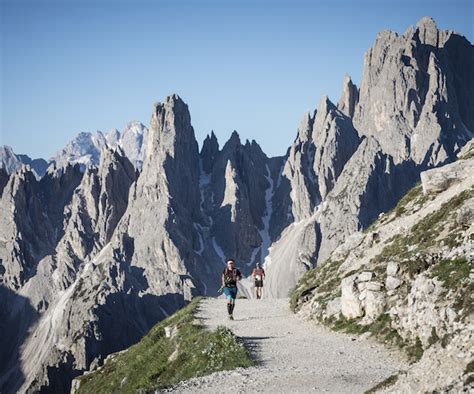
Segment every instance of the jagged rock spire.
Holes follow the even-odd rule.
[[[351,77],[346,74],[344,78],[343,87],[343,91],[341,97],[337,106],[339,110],[349,117],[352,118],[354,114],[355,106],[357,105],[359,98],[359,91],[356,85],[352,83]]]
[[[207,135],[205,139],[201,150],[200,155],[202,161],[203,169],[206,173],[210,173],[215,159],[219,151],[219,144],[217,138],[214,133],[214,131],[211,131],[211,136]]]

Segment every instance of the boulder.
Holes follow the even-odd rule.
[[[371,281],[374,276],[374,273],[369,271],[365,271],[360,273],[357,278],[358,282],[366,282]]]
[[[386,272],[388,276],[396,276],[398,273],[400,267],[398,263],[391,261],[387,264]]]
[[[332,316],[336,316],[340,314],[341,312],[341,297],[338,297],[329,301],[327,304],[325,312],[328,317]]]
[[[345,318],[352,319],[363,316],[363,311],[359,297],[359,292],[357,288],[356,279],[357,275],[355,274],[345,278],[341,282],[341,312]]]
[[[360,322],[363,324],[370,324],[378,318],[383,312],[386,304],[386,300],[385,296],[383,292],[373,291],[366,291],[365,300],[364,299],[365,315],[364,320]]]
[[[468,160],[462,160],[437,168],[425,171],[421,173],[421,179],[424,195],[432,194],[436,194],[444,191],[454,184],[459,183],[471,177],[474,172],[474,159],[470,159]]]
[[[363,282],[358,284],[358,290],[362,292],[363,291],[381,291],[383,287],[383,284],[379,282],[371,281],[367,282]]]
[[[390,290],[394,290],[398,288],[401,284],[402,282],[399,278],[392,276],[387,276],[385,283],[386,289],[390,291]]]

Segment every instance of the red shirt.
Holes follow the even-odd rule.
[[[263,279],[265,276],[265,272],[263,268],[254,268],[252,274],[253,277],[258,280],[263,280]],[[256,277],[259,276],[259,278]]]

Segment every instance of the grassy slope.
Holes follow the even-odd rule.
[[[196,299],[187,306],[170,317],[154,326],[150,331],[141,341],[124,352],[117,354],[102,367],[98,370],[80,377],[80,383],[79,393],[108,393],[112,392],[135,393],[137,389],[151,390],[169,387],[183,380],[193,377],[205,375],[216,371],[233,369],[239,367],[248,367],[254,364],[247,350],[228,329],[221,327],[212,332],[203,327],[194,317],[200,301]],[[165,327],[169,327],[175,334],[168,338],[165,334]]]

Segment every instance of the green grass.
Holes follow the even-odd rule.
[[[398,378],[398,374],[395,374],[390,376],[370,389],[371,390],[366,391],[365,394],[371,394],[375,393],[380,390],[387,388],[393,385],[397,382]]]
[[[439,336],[437,334],[435,327],[432,327],[431,334],[428,340],[429,347],[436,343],[440,340]]]
[[[389,344],[395,345],[399,347],[402,347],[406,345],[398,333],[391,325],[391,317],[387,314],[381,314],[371,325],[360,325],[358,319],[347,319],[342,315],[338,320],[328,321],[325,323],[330,325],[332,329],[342,332],[356,334],[360,335],[364,333],[369,332],[380,341]]]
[[[457,258],[452,260],[446,259],[441,260],[433,269],[433,276],[436,277],[443,282],[443,286],[447,289],[454,289],[459,288],[460,282],[468,278],[471,270],[474,269],[474,263],[468,261],[464,258]]]
[[[254,365],[249,353],[242,343],[235,337],[229,329],[221,327],[212,332],[197,323],[194,317],[199,304],[200,299],[195,299],[190,304],[167,319],[155,325],[141,341],[124,352],[117,355],[100,369],[90,374],[80,377],[80,383],[79,393],[109,393],[113,392],[128,393],[134,393],[140,389],[147,391],[169,387],[191,377],[202,376],[217,371],[233,369],[239,367],[248,367]],[[168,339],[165,334],[165,327],[177,327],[177,335]]]
[[[404,352],[412,362],[418,361],[422,357],[424,350],[422,344],[419,338],[417,337],[414,342],[406,341],[401,337],[396,329],[392,327],[392,322],[390,316],[387,314],[382,314],[371,325],[360,325],[360,319],[347,319],[343,316],[336,320],[334,319],[326,319],[323,323],[332,328],[333,330],[350,334],[355,334],[360,335],[369,332],[380,342],[397,347]]]
[[[423,196],[421,183],[418,183],[401,198],[397,204],[397,205],[394,210],[394,214],[396,218],[402,215],[406,212],[407,208],[407,207],[410,203],[415,201],[420,198],[423,199]],[[421,200],[420,203],[422,203]]]
[[[419,337],[418,336],[413,344],[406,345],[404,349],[408,356],[409,356],[410,360],[415,362],[420,360],[423,355],[424,351],[422,344],[422,343]]]
[[[474,187],[461,193],[442,205],[440,209],[430,214],[425,217],[412,227],[411,231],[406,235],[399,234],[393,237],[378,256],[373,259],[373,262],[379,262],[391,259],[401,260],[405,258],[409,258],[420,252],[424,253],[431,247],[439,244],[440,240],[438,238],[443,229],[449,224],[453,225],[450,229],[450,234],[455,234],[459,227],[455,223],[455,212],[466,200],[474,196]],[[451,247],[456,246],[461,242],[455,237],[447,235],[447,239]],[[419,270],[423,270],[427,268],[425,266],[414,267],[414,273]],[[412,250],[408,250],[411,245],[415,246]]]

